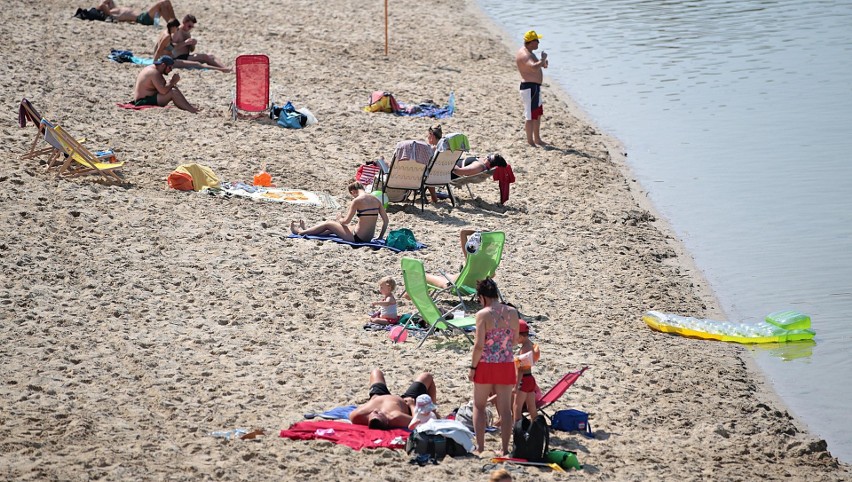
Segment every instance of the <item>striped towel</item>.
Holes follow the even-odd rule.
[[[412,140],[398,142],[395,148],[394,159],[398,161],[405,160],[413,160],[422,164],[428,164],[433,155],[433,148],[427,143],[422,141]]]
[[[371,163],[361,165],[358,169],[355,177],[358,182],[363,186],[368,188],[373,185],[374,180],[380,169],[376,164],[371,162]]]

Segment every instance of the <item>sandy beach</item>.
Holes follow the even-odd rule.
[[[505,205],[500,204],[497,183],[490,181],[457,191],[459,206],[391,204],[390,229],[407,227],[429,248],[404,254],[422,260],[428,271],[456,272],[462,262],[457,236],[462,227],[505,231],[507,242],[496,279],[502,292],[530,321],[544,356],[534,369],[540,385],[548,388],[567,371],[590,368],[553,408],[588,411],[596,437],[553,431],[551,446],[577,452],[584,471],[568,476],[612,480],[852,480],[850,466],[837,462],[822,440],[791,416],[751,364],[751,356],[742,346],[687,339],[653,332],[640,319],[647,309],[716,318],[721,313],[701,274],[625,168],[617,143],[597,130],[546,77],[543,137],[555,147],[547,150],[526,147],[513,53],[521,42],[504,38],[470,0],[393,1],[390,10],[390,55],[384,55],[383,5],[331,0],[319,4],[303,0],[254,3],[178,0],[175,11],[197,16],[199,49],[232,64],[237,55],[263,53],[271,58],[271,99],[310,109],[320,122],[302,130],[283,129],[268,119],[232,121],[227,114],[236,76],[210,71],[180,71],[182,92],[203,111],[198,116],[176,109],[121,110],[115,104],[129,101],[139,66],[106,60],[113,47],[150,57],[160,29],[138,25],[82,21],[72,17],[77,8],[93,6],[61,0],[25,3],[0,0],[8,19],[0,24],[3,160],[0,166],[0,352],[4,361],[0,368],[0,479],[7,480],[386,480],[487,480],[488,458],[463,457],[420,468],[402,450],[356,450],[322,441],[291,441],[277,434],[309,413],[366,401],[369,368],[383,368],[392,391],[400,391],[423,369],[433,372],[444,413],[469,401],[473,388],[467,380],[470,347],[462,337],[393,345],[384,333],[362,329],[380,277],[391,275],[401,284],[400,254],[286,237],[292,219],[313,223],[336,216],[335,209],[168,190],[164,179],[179,164],[201,162],[227,181],[248,181],[264,164],[278,186],[332,194],[342,207],[350,200],[344,188],[362,162],[391,155],[396,141],[423,138],[434,119],[363,113],[371,91],[387,90],[405,103],[445,102],[452,90],[457,99],[457,115],[441,121],[444,132],[466,132],[474,154],[502,152],[518,178]],[[104,185],[92,177],[58,180],[43,159],[21,161],[37,130],[17,127],[18,106],[22,97],[93,148],[114,148],[126,186]],[[265,429],[266,435],[253,440],[226,440],[209,434],[240,427]],[[562,480],[567,475],[512,465],[515,480]],[[487,449],[497,449],[497,437],[487,437]],[[414,306],[401,300],[400,311],[411,312]]]

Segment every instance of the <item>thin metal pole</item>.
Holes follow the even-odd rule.
[[[388,53],[388,0],[385,0],[384,3],[385,25],[385,54],[387,57]]]

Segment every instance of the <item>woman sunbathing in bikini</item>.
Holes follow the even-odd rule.
[[[359,182],[354,182],[348,186],[348,193],[355,199],[350,203],[346,216],[338,216],[336,220],[323,222],[309,228],[305,226],[304,220],[291,221],[291,232],[297,235],[326,235],[333,234],[347,241],[358,243],[370,242],[374,237],[378,217],[381,216],[383,223],[378,239],[383,239],[389,222],[383,203],[374,195],[366,192],[363,186]],[[352,227],[348,226],[357,214],[359,221]]]

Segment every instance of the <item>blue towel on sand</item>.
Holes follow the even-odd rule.
[[[357,243],[345,240],[335,235],[325,235],[321,236],[315,235],[302,235],[290,234],[287,238],[293,238],[319,240],[330,241],[345,244],[355,247],[360,247],[365,246],[377,249],[383,248],[391,250],[397,253],[403,251],[401,250],[387,245],[383,239],[375,239],[369,242]],[[417,241],[417,246],[416,250],[422,249],[428,247],[424,244]]]
[[[334,408],[330,410],[320,413],[307,413],[303,416],[307,419],[320,418],[329,420],[348,419],[351,412],[355,410],[356,405],[348,405]]]
[[[108,59],[115,62],[122,63],[131,62],[135,64],[145,66],[153,64],[154,60],[153,58],[136,57],[132,51],[126,50],[111,49]]]
[[[432,103],[423,103],[416,105],[409,105],[399,102],[400,110],[396,112],[399,116],[422,117],[445,118],[453,116],[455,108],[455,97],[452,91],[449,98],[448,104],[442,107]]]

